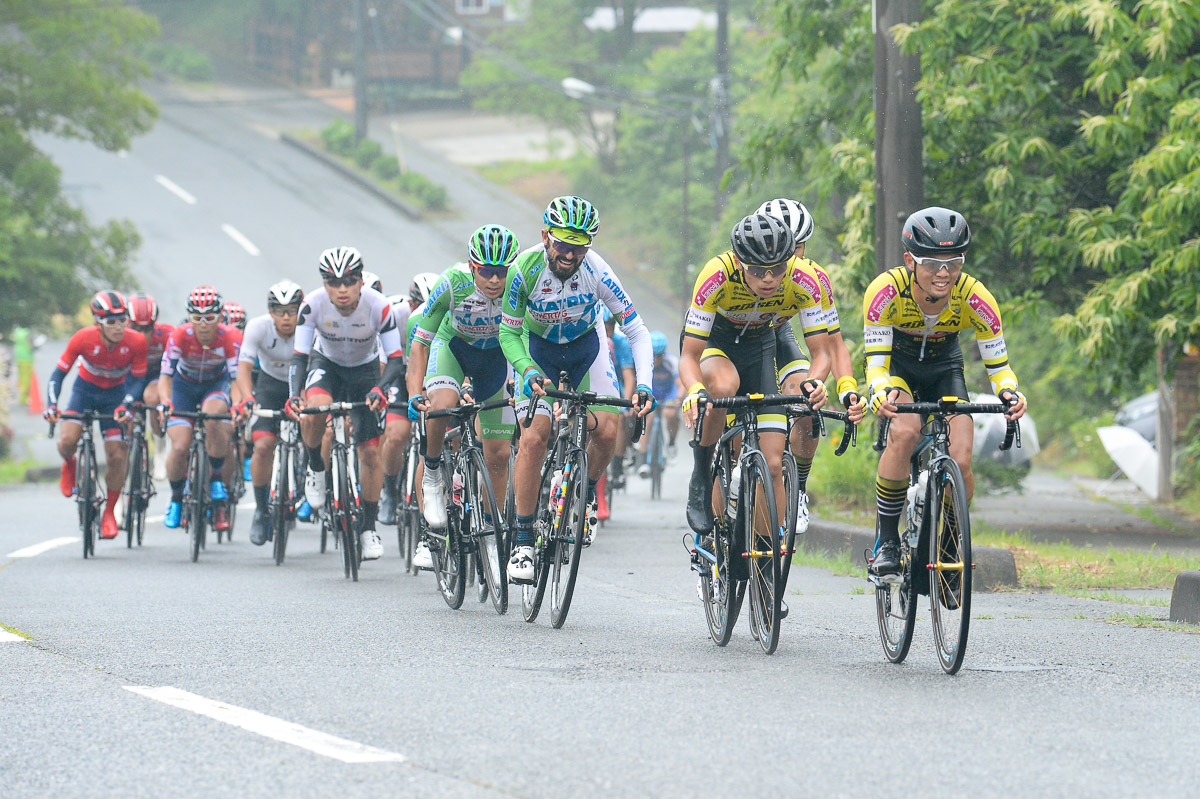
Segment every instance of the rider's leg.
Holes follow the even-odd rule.
[[[212,469],[212,475],[214,480],[221,480],[226,457],[230,451],[233,433],[233,426],[231,422],[223,420],[206,420],[206,447]],[[223,396],[208,396],[201,405],[201,411],[207,414],[227,415],[229,411],[229,404]]]
[[[64,461],[73,461],[75,457],[75,450],[82,433],[82,425],[77,421],[70,419],[63,419],[60,424],[60,433],[57,445],[58,452]]]
[[[920,438],[920,419],[916,415],[902,414],[891,419],[886,447],[880,458],[877,473],[877,515],[878,539],[876,543],[876,568],[893,572],[899,568],[898,552],[899,534],[898,529],[908,484],[910,458]],[[911,395],[901,390],[897,403],[912,402]],[[885,545],[889,548],[886,559],[881,560],[879,556]]]
[[[967,415],[959,415],[950,418],[950,437],[949,454],[959,466],[962,474],[966,491],[968,502],[973,498],[974,488],[974,477],[972,467],[972,459],[974,431],[972,418]]]
[[[688,521],[693,530],[706,533],[713,527],[713,501],[724,503],[724,498],[715,496],[715,490],[711,485],[711,464],[714,447],[723,432],[725,424],[725,412],[720,409],[709,409],[706,413],[701,431],[699,445],[693,448],[693,469],[689,487]],[[715,354],[701,360],[701,370],[704,384],[710,397],[715,399],[735,395],[740,385],[740,378],[732,362],[723,355]]]

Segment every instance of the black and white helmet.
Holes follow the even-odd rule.
[[[360,275],[364,268],[362,257],[356,248],[343,246],[325,250],[319,260],[319,269],[323,278],[339,278]]]
[[[756,214],[772,216],[781,220],[790,228],[794,236],[796,244],[803,243],[811,237],[814,227],[811,215],[802,203],[788,198],[778,198],[763,203],[757,210]]]
[[[368,271],[363,271],[362,275],[364,285],[382,293],[382,282],[380,277],[375,273]]]
[[[304,297],[304,293],[301,287],[293,281],[283,280],[271,286],[268,291],[268,308],[279,306],[285,306],[302,303]]]
[[[754,214],[744,218],[735,225],[731,233],[731,241],[733,253],[742,264],[765,266],[775,265],[787,260],[795,254],[795,239],[789,227],[781,220],[773,216],[761,214]]]
[[[423,272],[415,276],[410,287],[410,300],[417,302],[424,302],[428,299],[439,279],[439,275],[432,272]]]

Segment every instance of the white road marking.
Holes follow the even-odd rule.
[[[253,123],[249,124],[250,129],[271,140],[278,141],[281,137],[279,132],[264,125]]]
[[[195,197],[166,177],[160,174],[155,177],[155,181],[189,205],[195,205],[197,201]]]
[[[0,629],[0,642],[22,642],[28,640],[20,636],[3,629]]]
[[[80,539],[76,536],[70,537],[61,537],[23,548],[10,553],[5,557],[10,558],[27,558],[36,556],[52,549],[78,542]]]
[[[276,740],[346,763],[403,762],[407,760],[404,756],[327,734],[255,711],[212,700],[169,686],[152,688],[139,686],[125,686],[125,690]]]
[[[261,251],[246,237],[239,231],[231,225],[226,223],[222,225],[222,230],[247,251],[251,256],[259,256]]]

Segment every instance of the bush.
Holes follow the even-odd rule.
[[[345,120],[337,119],[320,131],[320,137],[327,150],[336,155],[348,157],[355,151],[356,142],[354,125]]]
[[[879,455],[872,448],[877,432],[873,418],[869,416],[858,429],[856,446],[851,447],[840,457],[833,455],[843,431],[835,426],[829,429],[830,438],[822,441],[815,456],[807,487],[814,509],[826,503],[830,507],[871,512],[876,508],[876,473]]]
[[[423,207],[432,210],[442,210],[448,206],[448,193],[444,186],[435,184],[422,175],[412,172],[406,172],[398,177],[396,184],[402,192],[415,197]]]
[[[146,45],[141,52],[141,56],[153,67],[182,79],[192,81],[210,80],[213,75],[213,66],[208,56],[190,46],[159,41]]]
[[[384,181],[388,181],[396,179],[400,174],[399,163],[397,157],[388,155],[381,157],[375,161],[372,169],[375,175],[380,179]]]
[[[358,145],[353,154],[354,161],[360,168],[365,169],[371,168],[372,164],[380,158],[382,154],[382,148],[380,144],[372,139],[368,138],[364,138]]]

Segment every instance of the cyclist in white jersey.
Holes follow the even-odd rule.
[[[288,409],[296,413],[308,404],[323,405],[335,401],[366,401],[368,406],[350,412],[360,469],[361,501],[364,513],[360,541],[363,560],[378,559],[384,549],[375,527],[382,476],[379,448],[380,429],[377,414],[387,405],[387,387],[403,380],[403,363],[400,338],[386,296],[362,285],[363,260],[357,250],[349,246],[325,250],[318,263],[324,282],[323,290],[310,291],[300,309],[289,376]],[[309,454],[309,469],[304,493],[314,508],[322,504],[326,489],[326,465],[322,457],[321,444],[327,421],[325,413],[301,416],[301,435]],[[381,376],[378,355],[381,346],[388,357]]]
[[[294,337],[300,305],[304,298],[304,293],[300,286],[288,279],[271,286],[268,292],[268,313],[248,321],[239,356],[237,383],[243,398],[235,410],[246,420],[255,407],[278,411],[283,409],[289,396],[288,376],[294,349]],[[256,505],[250,535],[251,542],[260,546],[268,540],[270,532],[268,509],[269,486],[277,437],[279,433],[279,420],[256,417],[251,424],[251,436],[255,445],[251,460],[251,479]]]
[[[632,349],[638,385],[630,398],[642,416],[654,408],[650,334],[610,266],[589,247],[598,230],[598,214],[590,202],[576,195],[552,199],[543,216],[542,245],[524,252],[507,279],[499,338],[505,355],[519,377],[523,401],[518,403],[517,414],[520,419],[531,396],[543,396],[542,381],[557,382],[559,371],[566,371],[574,390],[593,391],[602,396],[620,396],[601,317],[602,305],[622,321]],[[550,427],[550,412],[545,402],[538,403],[536,420],[522,435],[512,477],[516,496],[516,535],[507,573],[512,581],[527,582],[533,579],[534,536],[533,527],[539,488],[538,475],[546,450]],[[596,512],[595,484],[607,468],[616,443],[617,409],[597,405],[596,423],[589,436],[588,544],[594,531]]]

